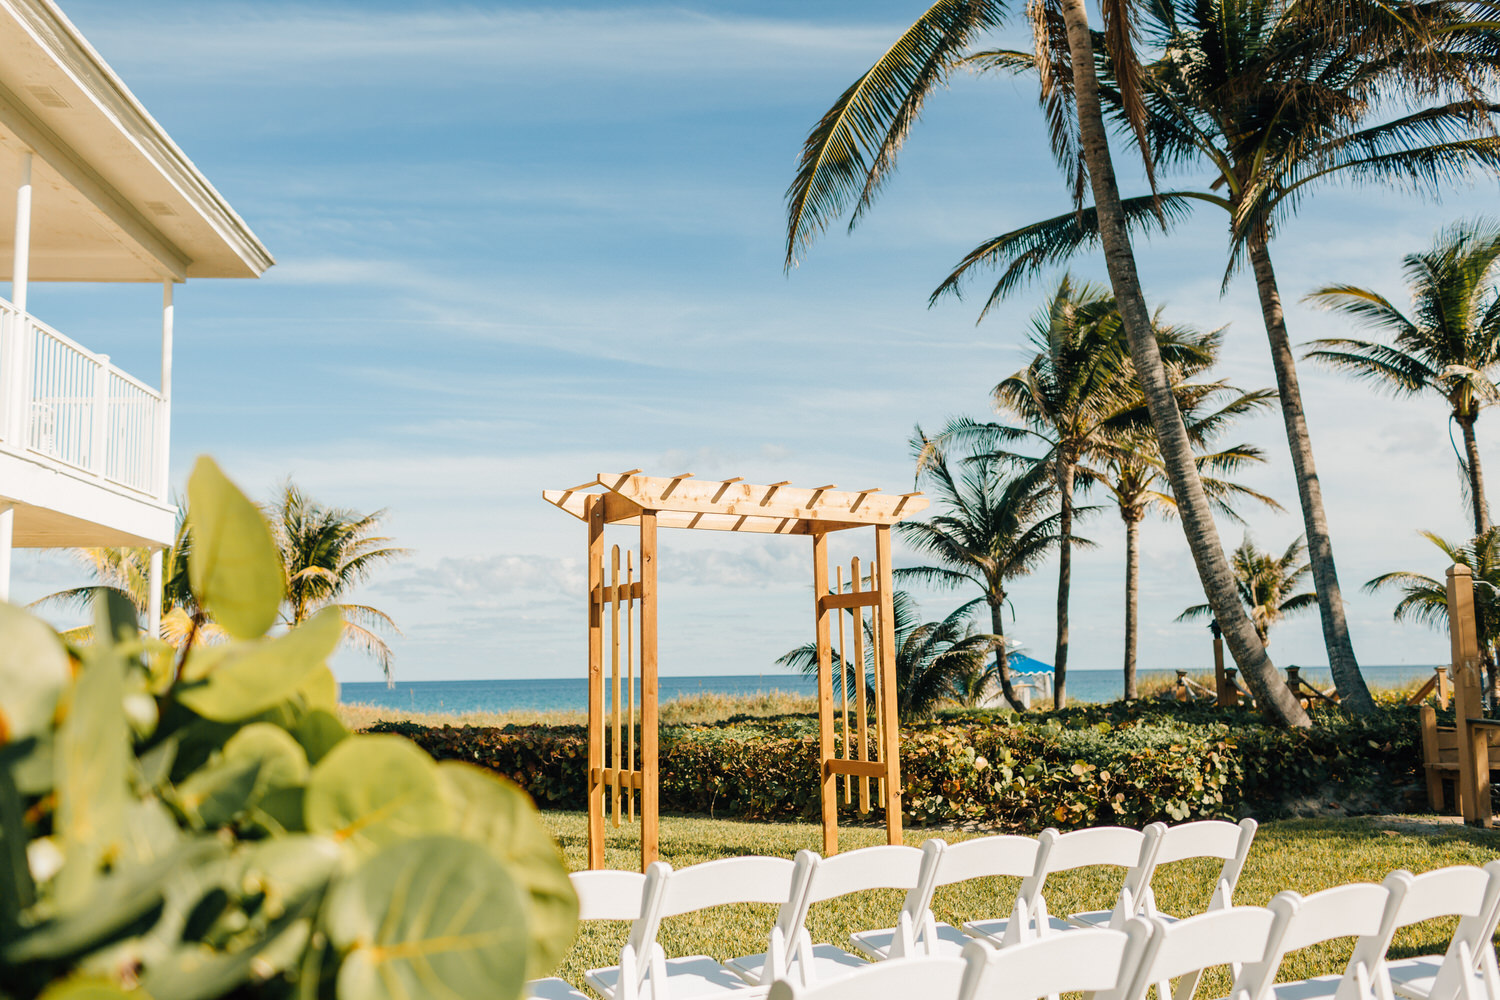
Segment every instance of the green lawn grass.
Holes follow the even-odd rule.
[[[1447,825],[1415,832],[1411,825],[1360,819],[1275,821],[1261,826],[1236,893],[1238,904],[1266,904],[1277,892],[1291,888],[1305,894],[1354,881],[1379,881],[1396,868],[1418,873],[1454,864],[1481,865],[1500,856],[1500,833]],[[790,857],[799,849],[821,849],[821,830],[814,824],[761,823],[662,816],[660,840],[663,859],[678,867],[725,857],[754,854]],[[762,951],[776,907],[744,904],[666,919],[659,938],[669,956],[707,954],[721,960]],[[894,891],[874,891],[814,905],[808,921],[813,940],[846,946],[851,931],[891,926],[904,894]],[[984,879],[941,888],[933,904],[937,918],[957,925],[966,920],[1007,914],[1020,880]],[[1152,880],[1158,906],[1167,913],[1190,914],[1206,907],[1219,866],[1217,862],[1189,861],[1163,867]],[[1085,870],[1049,878],[1045,897],[1054,915],[1111,906],[1124,871]],[[626,922],[585,923],[557,974],[579,987],[585,969],[615,964],[629,930]],[[1288,957],[1279,978],[1294,979],[1341,971],[1352,947],[1352,938],[1319,945]],[[585,867],[586,825],[583,813],[554,811],[541,814],[563,849],[570,870]],[[1417,925],[1398,933],[1390,953],[1393,958],[1444,951],[1454,920]],[[609,831],[606,862],[610,868],[639,869],[638,825],[623,825]],[[846,850],[885,842],[882,828],[844,827],[840,844]],[[1197,995],[1214,998],[1228,993],[1229,975],[1222,968],[1206,976]],[[906,842],[915,846],[934,834],[953,842],[976,835],[957,832],[913,830],[906,833]]]

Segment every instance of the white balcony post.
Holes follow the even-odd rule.
[[[163,282],[161,369],[160,390],[162,399],[158,412],[158,438],[155,471],[158,495],[164,501],[170,494],[169,468],[170,430],[172,387],[172,362],[175,310],[173,298],[174,292],[173,282],[169,279]]]
[[[27,446],[30,400],[29,355],[30,328],[27,318],[32,195],[32,152],[22,152],[17,187],[12,269],[12,301],[17,314],[10,325],[7,356],[3,358],[6,412],[0,414],[0,429],[6,438],[21,447]]]
[[[11,568],[14,510],[11,504],[0,504],[0,602],[8,602],[10,598]]]
[[[95,365],[91,419],[91,441],[88,468],[95,476],[104,477],[107,473],[106,447],[108,418],[110,358],[102,354],[93,358]]]
[[[148,634],[154,637],[161,638],[163,553],[161,547],[151,550],[148,577]]]

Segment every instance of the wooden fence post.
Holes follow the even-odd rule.
[[[599,869],[604,867],[604,785],[602,779],[604,739],[603,710],[603,671],[602,602],[604,535],[604,503],[602,497],[589,496],[584,503],[588,537],[587,553],[588,605],[588,756],[587,795],[588,827],[588,868]]]
[[[1454,676],[1454,704],[1459,763],[1457,782],[1461,813],[1466,824],[1490,827],[1493,823],[1489,778],[1488,739],[1486,729],[1470,721],[1482,718],[1482,681],[1473,598],[1473,579],[1469,567],[1455,564],[1448,569],[1446,583],[1452,663]]]

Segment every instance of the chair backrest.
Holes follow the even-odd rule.
[[[1216,910],[1174,922],[1152,917],[1152,933],[1143,958],[1136,968],[1131,986],[1123,995],[1123,1000],[1142,1000],[1152,985],[1183,976],[1173,1000],[1188,1000],[1200,977],[1191,974],[1219,965],[1241,965],[1263,961],[1278,946],[1272,934],[1288,923],[1293,902],[1285,897],[1277,897],[1270,907],[1233,907]]]
[[[1072,992],[1094,993],[1104,1000],[1120,997],[1130,987],[1151,935],[1151,925],[1142,917],[1127,919],[1120,929],[1086,929],[1048,936],[997,949],[981,941],[967,943],[963,954],[971,969],[958,1000],[1030,1000]]]
[[[920,849],[898,845],[886,845],[863,848],[820,859],[813,873],[807,899],[810,904],[860,891],[879,888],[911,890],[918,889],[927,845]],[[929,841],[939,853],[945,846],[941,841]]]
[[[935,886],[947,885],[983,877],[999,876],[1028,877],[1035,871],[1040,843],[1036,838],[1014,835],[992,835],[947,845],[939,860]]]
[[[664,975],[661,950],[656,940],[661,919],[720,905],[751,902],[783,904],[782,915],[789,906],[795,911],[799,903],[797,896],[805,896],[805,885],[794,896],[794,874],[799,870],[793,861],[779,858],[748,856],[711,861],[674,871],[667,862],[655,861],[647,868],[640,915],[632,926],[625,950],[632,957],[635,982],[627,991],[631,996],[648,976]]]
[[[1290,891],[1279,894],[1272,903],[1282,922],[1271,934],[1274,945],[1261,960],[1246,964],[1235,979],[1234,990],[1253,1000],[1265,1000],[1270,997],[1281,964],[1287,954],[1339,937],[1357,937],[1356,947],[1335,993],[1339,1000],[1372,999],[1382,973],[1381,961],[1395,928],[1395,917],[1412,878],[1408,872],[1400,871],[1390,874],[1382,884],[1358,883],[1336,887],[1305,897]]]
[[[579,920],[635,920],[640,916],[647,876],[639,872],[612,870],[586,870],[570,873],[570,880],[579,901]]]
[[[771,987],[768,1000],[908,1000],[919,995],[950,1000],[958,998],[968,967],[964,959],[953,957],[916,957],[885,960],[833,979],[808,985],[800,985],[788,979],[777,980]]]
[[[1489,990],[1500,989],[1500,970],[1496,969],[1495,952],[1491,944],[1500,916],[1500,861],[1492,861],[1482,869],[1466,866],[1445,868],[1415,876],[1396,917],[1397,926],[1402,926],[1441,916],[1456,916],[1460,918],[1433,983],[1429,1000],[1454,1000],[1471,989],[1474,971],[1481,972]]]
[[[1156,848],[1166,827],[1154,822],[1141,831],[1120,827],[1094,827],[1061,834],[1050,827],[1039,836],[1036,868],[1020,887],[1017,900],[1018,911],[1040,931],[1048,925],[1048,915],[1043,891],[1047,877],[1054,873],[1095,866],[1114,866],[1128,869],[1110,923],[1117,928],[1123,920],[1141,913],[1149,898],[1147,892],[1151,875],[1155,867]],[[1014,943],[1020,939],[1007,928],[1006,944]]]

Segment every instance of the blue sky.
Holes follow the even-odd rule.
[[[835,226],[790,276],[782,274],[783,196],[806,130],[923,8],[911,3],[484,4],[64,0],[66,12],[271,249],[279,264],[258,282],[192,282],[178,291],[173,470],[180,483],[196,454],[212,453],[249,492],[265,495],[288,474],[324,502],[389,511],[389,532],[414,552],[361,595],[399,621],[396,672],[401,680],[580,675],[583,669],[582,526],[541,501],[539,492],[621,469],[909,490],[911,425],[986,412],[988,389],[1023,364],[1021,342],[1044,288],[1022,292],[976,327],[973,300],[926,307],[927,294],[974,243],[1068,207],[1032,95],[1023,82],[962,76],[933,98],[880,202],[852,236]],[[1441,404],[1391,401],[1306,366],[1303,385],[1358,654],[1365,663],[1430,663],[1446,654],[1441,636],[1390,621],[1391,598],[1360,594],[1359,584],[1386,569],[1442,570],[1417,528],[1461,537],[1465,522]],[[662,671],[670,674],[775,672],[771,660],[811,634],[807,541],[682,532],[663,536]],[[1401,295],[1399,260],[1454,218],[1497,209],[1494,182],[1453,191],[1440,205],[1382,191],[1322,190],[1274,246],[1288,301],[1320,283],[1349,280]],[[1147,295],[1174,322],[1231,327],[1222,373],[1246,388],[1274,384],[1251,285],[1239,279],[1221,299],[1222,220],[1207,215],[1138,249]],[[40,286],[30,296],[36,314],[155,383],[157,289],[127,286]],[[1177,525],[1150,521],[1144,530],[1142,666],[1205,667],[1204,629],[1171,619],[1202,596]],[[1082,529],[1098,545],[1074,560],[1073,666],[1117,670],[1122,634],[1123,546],[1119,519],[1107,511]],[[1050,660],[1055,579],[1050,566],[1014,587],[1015,635]],[[1267,415],[1242,429],[1272,460],[1249,481],[1296,509],[1280,419]],[[18,555],[15,594],[24,600],[77,581],[74,569],[55,553]],[[1278,663],[1324,663],[1315,615],[1278,627],[1270,650]],[[1296,514],[1249,514],[1255,539],[1279,550],[1302,530]],[[1288,311],[1294,342],[1341,332],[1339,322],[1293,303]],[[344,680],[376,679],[374,663],[344,654],[336,666]],[[1500,422],[1480,421],[1481,448],[1490,460]],[[936,618],[959,598],[932,594],[922,604]],[[1102,261],[1087,258],[1074,271],[1102,281]],[[1242,529],[1221,526],[1231,547]]]

